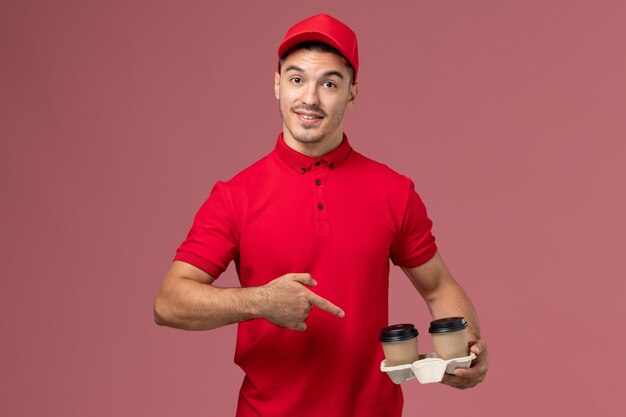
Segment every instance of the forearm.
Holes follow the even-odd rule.
[[[258,298],[255,293],[258,289],[252,288],[221,288],[189,279],[177,277],[167,278],[160,291],[155,303],[155,320],[157,324],[172,327],[190,330],[207,330],[259,317],[258,312]]]
[[[450,277],[435,290],[426,296],[425,300],[434,319],[458,316],[464,317],[469,324],[469,340],[472,341],[480,339],[480,328],[477,314],[469,298],[461,287]]]
[[[461,316],[469,323],[469,339],[472,341],[480,339],[480,331],[478,319],[476,312],[469,298],[464,291],[453,278],[438,252],[431,260],[417,267],[403,269],[405,273],[426,302],[433,318],[437,319],[439,318]]]
[[[305,286],[313,287],[317,285],[309,273],[290,273],[277,278],[261,286],[244,288],[219,288],[212,286],[213,278],[206,273],[192,266],[175,262],[164,282],[155,303],[155,320],[157,324],[190,330],[207,330],[230,324],[257,318],[264,318],[275,325],[301,331],[305,330],[308,314],[314,306],[326,311],[338,317],[345,316],[343,310],[329,301],[310,291]]]

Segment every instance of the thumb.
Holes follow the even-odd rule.
[[[304,285],[307,285],[312,287],[317,285],[317,283],[312,277],[309,273],[293,273],[295,274],[290,274],[289,277],[292,281],[298,282]]]

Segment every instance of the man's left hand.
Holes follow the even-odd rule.
[[[478,339],[477,341],[470,343],[470,351],[476,355],[476,358],[473,360],[470,368],[457,368],[454,372],[454,374],[445,374],[442,383],[458,389],[463,389],[470,388],[475,386],[484,380],[488,369],[488,355],[486,342]]]

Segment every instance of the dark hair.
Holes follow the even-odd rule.
[[[315,52],[327,53],[331,53],[336,55],[340,57],[346,66],[349,68],[350,84],[353,84],[354,80],[354,68],[346,58],[342,55],[340,51],[332,46],[322,42],[316,41],[307,41],[295,45],[286,52],[280,59],[279,65],[281,69],[284,62],[289,55],[298,50],[304,49]]]

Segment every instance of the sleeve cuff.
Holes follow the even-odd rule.
[[[437,245],[433,242],[428,248],[417,256],[408,259],[404,259],[396,261],[393,261],[394,265],[404,268],[413,268],[422,265],[430,260],[434,257],[438,250]]]
[[[175,255],[174,260],[181,261],[192,265],[204,271],[216,279],[225,271],[209,261],[199,256],[189,252],[179,250]]]

